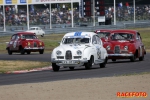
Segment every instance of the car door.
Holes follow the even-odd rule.
[[[136,40],[138,49],[138,57],[142,57],[144,54],[144,44],[142,43],[142,39],[139,32],[137,32],[137,36]]]
[[[42,35],[42,33],[43,33],[41,28],[37,28],[39,29],[39,34]]]
[[[39,35],[39,28],[35,28],[36,34],[37,35]]]
[[[14,36],[13,34],[9,43],[9,46],[10,50],[15,50],[14,45],[15,47],[15,43],[14,43],[17,35],[15,33]]]
[[[96,35],[94,35],[92,41],[92,42],[94,46],[94,51],[93,49],[94,55],[94,60],[97,60],[101,58],[101,55],[99,54],[101,54],[99,42]]]

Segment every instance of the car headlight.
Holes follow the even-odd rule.
[[[124,46],[124,50],[128,50],[128,46]]]
[[[109,45],[105,48],[108,50],[110,50],[110,46]]]
[[[61,55],[63,53],[59,50],[57,51],[56,52],[57,55]]]
[[[77,53],[78,55],[82,55],[82,51],[78,50]]]

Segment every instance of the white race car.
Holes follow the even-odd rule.
[[[31,32],[35,34],[36,35],[40,35],[42,38],[45,34],[45,32],[39,27],[30,27],[29,30],[25,31],[27,32]]]
[[[94,64],[99,64],[101,69],[102,68],[105,67],[106,63],[107,63],[107,59],[108,55],[106,50],[103,46],[102,42],[100,38],[96,33],[92,32],[72,32],[65,34],[60,43],[60,45],[53,50],[51,55],[51,59],[53,71],[59,71],[60,67],[64,67],[64,68],[68,67],[72,70],[75,68],[73,67],[84,66],[85,66],[86,69],[90,69]]]

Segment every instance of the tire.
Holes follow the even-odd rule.
[[[106,57],[104,62],[99,64],[100,66],[100,68],[105,68],[107,62],[107,58]]]
[[[40,49],[39,54],[43,54],[44,53],[44,49],[42,50],[41,51]]]
[[[131,62],[135,62],[136,58],[136,55],[134,53],[134,57],[133,55],[130,59]]]
[[[141,57],[139,57],[139,61],[143,61],[144,59],[144,55]]]
[[[27,51],[27,54],[31,54],[31,52],[29,51]]]
[[[74,67],[69,67],[70,70],[74,70]]]
[[[9,55],[12,55],[12,51],[8,48],[7,50]]]
[[[60,67],[61,66],[57,66],[56,63],[52,63],[53,72],[54,71],[56,71],[54,72],[59,71]]]
[[[25,52],[24,48],[21,48],[21,54],[24,55],[25,53]]]
[[[112,59],[113,62],[117,61],[115,60],[117,59]]]
[[[85,63],[85,68],[87,69],[91,69],[93,61],[94,60],[92,56],[89,61],[88,59],[88,61],[89,62]]]
[[[44,34],[42,34],[41,37],[44,37]]]

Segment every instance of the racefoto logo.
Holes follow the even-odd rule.
[[[147,97],[149,95],[145,92],[118,92],[117,91],[116,96],[122,98],[126,98],[139,97]]]

